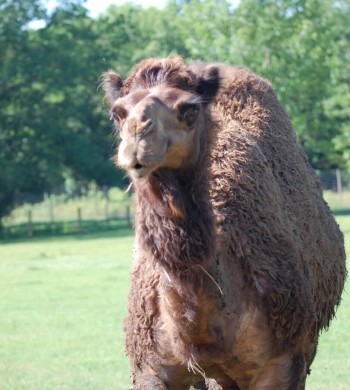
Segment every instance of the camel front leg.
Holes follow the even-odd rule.
[[[306,360],[304,355],[300,355],[292,357],[285,353],[284,355],[274,358],[269,359],[265,365],[253,379],[250,384],[249,389],[254,390],[304,390],[307,370],[306,369]]]
[[[134,375],[134,377],[133,384],[134,382],[133,390],[168,390],[168,388],[161,379],[156,376],[152,375]]]
[[[155,367],[143,367],[143,372],[137,371],[133,373],[133,381],[134,385],[133,390],[188,390],[191,384],[201,379],[199,376],[189,372],[186,367],[179,365],[158,365]]]

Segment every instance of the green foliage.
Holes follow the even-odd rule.
[[[350,134],[349,95],[349,5],[349,1],[319,0],[243,0],[234,9],[227,0],[193,0],[181,5],[178,12],[179,29],[190,57],[232,63],[247,67],[271,80],[288,113],[291,117],[299,139],[314,167],[320,169],[331,169],[343,166],[349,159]]]
[[[64,188],[67,176],[78,183],[96,182],[100,186],[123,185],[123,174],[115,169],[112,161],[117,137],[112,132],[102,94],[98,89],[100,73],[112,68],[125,77],[135,63],[146,57],[156,57],[180,54],[186,58],[225,62],[245,66],[270,79],[292,119],[300,141],[315,168],[322,169],[350,167],[350,48],[349,0],[282,0],[241,0],[235,7],[229,0],[170,0],[164,9],[146,8],[131,4],[112,6],[95,20],[89,16],[82,0],[61,0],[52,14],[48,15],[39,0],[10,1],[2,0],[0,7],[0,220],[12,210],[18,194],[27,193],[41,194]],[[40,29],[29,28],[31,20],[45,19],[45,26]]]
[[[24,123],[27,110],[21,92],[21,86],[28,83],[28,76],[27,60],[29,34],[25,27],[30,20],[43,15],[38,1],[32,0],[20,1],[5,1],[0,4],[0,105],[0,165],[1,169],[0,180],[0,218],[10,210],[13,202],[13,195],[17,188],[16,182],[20,180],[26,182],[27,177],[24,173],[25,162],[23,157],[28,145],[28,141],[31,131]]]
[[[235,48],[232,44],[232,39],[234,35],[233,21],[234,15],[230,3],[226,0],[209,0],[205,1],[197,0],[193,0],[177,6],[177,15],[176,22],[180,36],[188,53],[188,57],[195,60],[200,58],[206,61],[226,61],[228,62],[234,58],[234,52]]]
[[[50,191],[62,185],[67,169],[75,179],[95,180],[99,185],[108,185],[120,183],[121,177],[110,160],[112,139],[109,133],[105,114],[101,102],[101,98],[97,93],[97,79],[103,68],[89,67],[89,63],[96,63],[94,47],[97,37],[92,28],[93,21],[87,17],[86,10],[78,4],[70,3],[55,11],[47,21],[47,26],[40,30],[27,30],[23,25],[13,44],[9,43],[5,48],[2,67],[0,99],[4,108],[1,114],[0,141],[0,163],[3,168],[0,180],[1,191],[0,198],[0,219],[9,212],[14,202],[16,192],[25,192],[40,193]],[[13,12],[8,15],[15,22],[19,17]],[[8,6],[9,10],[17,9],[15,1]],[[29,13],[23,22],[27,23],[31,18]],[[11,29],[5,33],[11,36]]]

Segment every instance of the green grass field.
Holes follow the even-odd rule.
[[[119,230],[117,237],[115,233],[96,234],[92,236],[55,238],[0,244],[0,390],[7,390],[103,390],[125,390],[130,388],[128,360],[124,357],[122,323],[125,316],[133,238],[132,232]],[[308,390],[350,389],[350,324],[350,299],[348,286],[343,297],[343,302],[329,331],[321,336],[319,350],[307,386]],[[347,253],[350,253],[350,216],[344,216],[337,218],[346,236]]]
[[[67,238],[0,245],[0,390],[43,390],[128,389],[129,379],[128,363],[124,356],[123,345],[122,322],[125,315],[133,237],[130,231],[119,231],[119,237],[102,235],[86,236],[82,239]]]

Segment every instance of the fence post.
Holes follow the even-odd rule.
[[[53,204],[52,195],[49,195],[48,199],[49,205],[49,211],[50,223],[53,224],[54,222],[54,209]]]
[[[132,228],[131,218],[130,207],[128,204],[126,207],[126,209],[127,223],[129,228]]]
[[[94,213],[95,219],[98,218],[99,215],[98,210],[98,190],[97,186],[95,186],[93,192],[93,199]]]
[[[342,204],[343,197],[342,196],[342,185],[341,174],[340,169],[336,169],[336,177],[337,191],[340,203]]]
[[[342,188],[341,173],[339,169],[336,169],[336,178],[337,188],[337,192],[340,193],[342,192]]]
[[[32,212],[30,209],[28,212],[28,238],[32,238],[33,236],[33,231],[32,216]]]
[[[105,205],[104,209],[105,213],[105,219],[107,222],[108,225],[110,223],[109,208],[109,188],[107,186],[103,186],[102,190],[105,198]]]
[[[52,196],[50,196],[46,191],[44,194],[44,200],[47,204],[48,208],[48,216],[50,224],[50,227],[51,231],[53,230],[54,216],[53,206],[52,201]]]
[[[83,230],[82,227],[82,217],[81,208],[79,207],[77,208],[78,224],[78,233],[81,234]]]
[[[106,197],[105,202],[105,219],[109,224],[109,199],[110,198]]]

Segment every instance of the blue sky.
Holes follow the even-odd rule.
[[[132,1],[128,0],[87,0],[85,5],[88,9],[90,11],[90,15],[93,17],[97,16],[108,8],[109,5],[113,4],[120,5],[127,2],[131,2],[142,5],[144,7],[155,6],[160,8],[164,7],[166,0],[136,0]],[[43,20],[36,20],[29,23],[28,26],[31,29],[37,29],[42,28],[46,25]],[[57,3],[57,0],[44,0],[43,3],[46,7],[49,12],[54,9]]]
[[[127,0],[87,0],[85,5],[90,11],[91,16],[96,16],[105,10],[109,5],[114,4],[119,5],[129,1]],[[155,6],[159,8],[163,8],[167,0],[132,0],[133,3],[142,5],[144,7]],[[47,9],[52,9],[55,5],[57,0],[47,0]],[[232,0],[231,3],[237,5],[240,0]]]
[[[91,16],[96,16],[107,9],[109,5],[114,4],[119,5],[128,2],[128,0],[87,0],[85,6],[89,9]],[[152,6],[156,6],[159,8],[163,7],[165,3],[165,0],[134,0],[133,3],[142,5],[144,7]],[[47,3],[46,4],[47,9],[50,10],[54,8],[57,2],[56,0],[48,0],[43,4]]]
[[[142,5],[144,7],[155,6],[161,8],[165,6],[167,0],[87,0],[85,5],[89,9],[91,17],[95,17],[106,10],[109,5],[113,4],[120,5],[127,2],[132,2],[136,4]],[[44,0],[43,3],[49,11],[53,9],[57,5],[57,0]],[[34,21],[29,23],[28,27],[34,29],[41,28],[45,25],[43,21]],[[237,5],[241,0],[231,0],[231,4]]]
[[[126,0],[88,0],[86,3],[86,7],[90,10],[91,16],[96,16],[100,13],[104,11],[109,5],[114,4],[121,4],[127,2]],[[164,0],[143,0],[141,1],[133,1],[133,3],[142,5],[144,7],[152,6],[156,6],[160,8],[164,6],[165,2]]]

